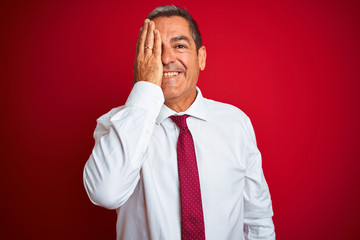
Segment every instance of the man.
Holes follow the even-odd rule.
[[[95,144],[93,151],[84,169],[84,184],[89,197],[94,204],[118,211],[117,239],[211,239],[215,240],[230,239],[275,239],[270,195],[261,166],[261,157],[256,145],[255,135],[249,119],[243,112],[232,106],[203,98],[200,90],[196,86],[200,71],[205,68],[206,54],[197,25],[186,10],[173,6],[162,6],[152,11],[141,28],[136,49],[134,69],[134,86],[125,105],[114,109],[97,120],[98,124],[94,132]]]

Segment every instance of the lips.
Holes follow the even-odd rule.
[[[164,72],[162,78],[168,78],[176,76],[180,74],[180,72],[174,71],[172,72]]]

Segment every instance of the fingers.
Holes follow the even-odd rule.
[[[136,54],[134,64],[134,68],[133,75],[134,73],[133,81],[134,83],[140,81],[147,81],[161,86],[163,70],[163,66],[161,60],[161,36],[159,31],[155,29],[155,23],[146,18],[140,31],[137,44],[136,50]]]
[[[154,22],[150,21],[148,24],[146,40],[145,41],[144,47],[145,52],[145,56],[147,56],[152,55],[152,53],[154,45],[154,32],[155,26]]]
[[[144,52],[144,48],[145,40],[147,35],[148,29],[148,23],[151,21],[148,19],[147,18],[144,22],[142,27],[140,33],[138,40],[137,49],[137,53],[142,53]]]
[[[161,57],[161,37],[160,33],[156,28],[154,31],[154,47],[153,49],[155,57]]]

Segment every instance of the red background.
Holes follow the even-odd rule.
[[[308,239],[360,239],[359,203],[360,197],[358,174],[360,163],[358,142],[360,117],[359,105],[360,55],[360,14],[358,1],[239,1],[203,2],[174,0],[170,2],[187,8],[198,22],[208,54],[207,68],[200,75],[199,85],[205,97],[233,104],[245,111],[251,117],[257,136],[258,144],[263,156],[263,167],[272,194],[277,239],[303,240]],[[116,213],[92,205],[86,195],[82,181],[82,170],[94,144],[92,134],[98,117],[114,107],[124,104],[132,86],[132,68],[135,45],[139,29],[145,17],[155,7],[169,2],[163,1],[136,1],[125,3],[118,1],[3,1],[0,5],[0,27],[1,166],[0,239],[115,239]]]

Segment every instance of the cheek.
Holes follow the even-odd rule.
[[[186,77],[190,79],[191,81],[195,81],[194,80],[193,78],[197,78],[195,79],[197,80],[199,73],[199,63],[196,56],[195,58],[193,55],[193,57],[186,59],[186,66],[185,64],[187,71],[186,69],[187,75]]]
[[[194,60],[191,53],[187,52],[181,52],[183,53],[179,53],[179,56],[178,54],[177,59],[179,62],[186,70],[187,72],[191,67],[192,65]]]

